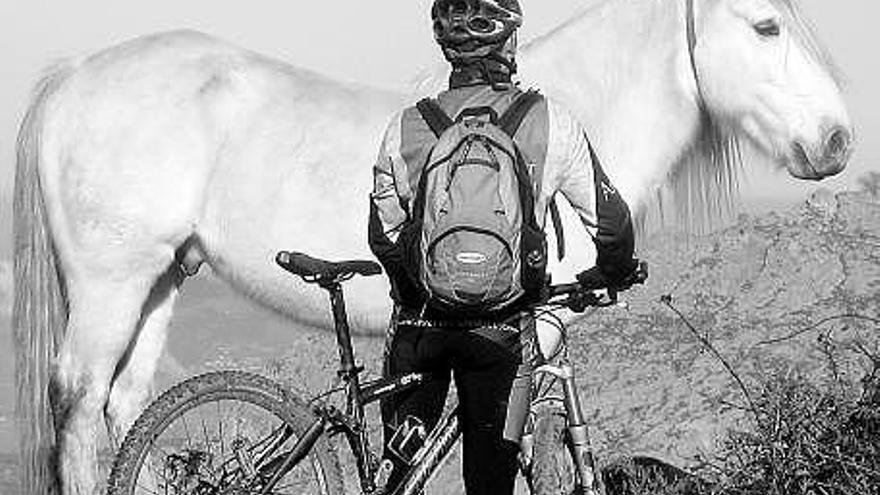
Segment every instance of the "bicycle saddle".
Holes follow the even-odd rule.
[[[311,257],[303,253],[295,252],[279,251],[275,259],[277,264],[289,272],[301,277],[307,282],[319,283],[345,280],[354,275],[370,276],[382,274],[382,269],[378,263],[367,260],[356,260],[337,262],[331,262]]]

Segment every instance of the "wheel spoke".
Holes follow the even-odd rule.
[[[184,413],[181,417],[181,419],[184,431],[187,447],[192,448],[191,437],[190,437],[188,425],[186,419],[186,414],[188,413]]]
[[[205,450],[210,451],[211,446],[211,442],[208,433],[207,428],[204,417],[200,416],[200,420],[202,428],[203,435],[205,440]]]
[[[221,456],[225,456],[225,438],[223,434],[223,416],[222,411],[220,407],[220,401],[218,401],[215,403],[217,407],[218,425],[218,433],[220,442],[220,446]]]

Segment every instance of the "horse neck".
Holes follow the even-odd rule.
[[[696,88],[687,49],[685,4],[683,0],[675,2],[675,8],[671,8],[670,1],[646,0],[609,0],[585,12],[547,35],[532,42],[521,51],[520,64],[524,83],[535,83],[551,96],[563,101],[586,127],[607,172],[631,204],[641,204],[648,201],[667,177],[671,169],[694,144],[701,122]]]

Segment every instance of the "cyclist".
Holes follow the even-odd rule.
[[[408,460],[390,440],[405,427],[410,434],[430,429],[440,417],[452,375],[455,379],[463,436],[463,474],[467,494],[513,494],[521,430],[527,414],[530,368],[536,349],[532,318],[518,314],[516,302],[501,310],[465,317],[434,304],[411,275],[411,258],[404,254],[401,234],[413,220],[413,207],[421,170],[438,138],[418,107],[408,107],[395,116],[387,128],[374,170],[374,189],[371,195],[369,239],[371,248],[390,277],[395,310],[389,330],[384,366],[386,373],[431,372],[430,383],[382,403],[386,458],[395,463],[388,487],[399,481]],[[534,218],[543,227],[550,201],[559,191],[576,210],[597,247],[597,265],[581,275],[604,278],[612,283],[630,274],[638,264],[633,258],[634,238],[629,208],[605,176],[580,124],[561,105],[542,98],[526,113],[513,138],[527,164],[534,187]],[[465,108],[490,107],[499,115],[523,94],[512,77],[516,72],[516,31],[521,25],[522,13],[518,0],[435,0],[431,12],[435,38],[452,69],[448,89],[440,93],[435,100],[447,115],[456,115]]]

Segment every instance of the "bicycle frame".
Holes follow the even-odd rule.
[[[325,433],[341,433],[345,435],[357,463],[358,473],[363,493],[370,494],[377,490],[376,477],[379,470],[378,457],[372,452],[364,414],[364,407],[371,403],[420,385],[430,376],[425,373],[408,373],[393,377],[377,379],[361,384],[359,375],[365,368],[356,364],[341,285],[336,281],[320,285],[330,293],[340,360],[339,376],[345,384],[346,411],[339,411],[335,406],[321,406],[314,408],[317,418],[289,452],[267,465],[267,470],[273,472],[271,479],[262,489],[261,494],[267,494],[290,468],[302,460],[320,436]],[[422,490],[438,467],[453,448],[461,433],[457,416],[457,408],[444,414],[428,436],[408,472],[393,494],[398,495],[414,495]]]
[[[330,293],[340,360],[339,376],[345,383],[346,410],[342,412],[332,406],[315,407],[316,420],[290,451],[282,455],[283,461],[270,463],[274,472],[271,480],[260,493],[268,493],[287,470],[303,459],[320,436],[325,433],[344,433],[356,460],[362,492],[369,495],[377,491],[377,475],[380,469],[378,457],[372,452],[364,414],[364,407],[368,404],[421,385],[430,376],[425,373],[410,373],[374,380],[361,384],[359,374],[365,369],[356,364],[345,307],[343,292],[339,281],[334,280],[319,284]],[[547,364],[538,367],[534,373],[552,375],[562,380],[564,397],[563,401],[567,417],[571,454],[586,495],[598,495],[592,452],[575,385],[573,368],[566,362],[559,366]],[[396,495],[416,495],[422,491],[438,468],[454,447],[461,433],[456,407],[442,415],[415,456],[412,464],[402,480],[392,493]]]

